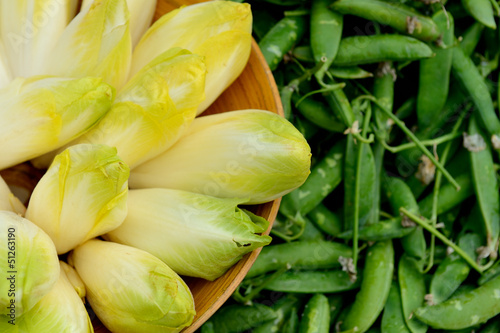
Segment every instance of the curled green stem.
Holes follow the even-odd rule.
[[[422,218],[402,207],[399,211],[406,216],[436,237],[442,241],[446,246],[450,247],[476,271],[482,275],[485,269],[485,268],[478,265],[473,258],[472,258],[457,245],[441,233],[434,227],[429,223],[430,221],[424,218]]]
[[[383,105],[372,95],[365,95],[357,98],[364,98],[370,100],[378,106],[380,110],[386,114],[389,118],[393,120],[396,125],[409,137],[422,152],[422,153],[428,157],[431,162],[435,165],[437,169],[441,171],[448,181],[458,190],[460,190],[460,186],[447,170],[444,168],[443,164],[438,161],[434,156],[422,143],[415,135],[411,130],[406,127],[405,123],[398,118]]]
[[[456,138],[461,136],[461,133],[453,133],[453,132],[431,140],[422,140],[421,143],[425,146],[432,146],[441,144],[452,140]],[[392,153],[398,153],[405,150],[410,149],[417,147],[417,145],[413,142],[402,144],[398,146],[391,146],[386,143],[385,140],[381,140],[381,144],[385,147],[384,148]]]

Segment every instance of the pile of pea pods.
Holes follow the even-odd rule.
[[[384,0],[250,0],[254,17],[254,35],[273,73],[279,88],[286,116],[307,138],[313,153],[312,173],[302,186],[283,198],[272,232],[273,242],[263,250],[246,277],[231,298],[201,329],[202,333],[248,332],[257,333],[282,332],[318,333],[327,332],[414,333],[435,332],[500,333],[500,260],[499,256],[500,214],[499,176],[500,122],[498,114],[500,37],[498,25],[500,9],[496,1],[484,0]]]

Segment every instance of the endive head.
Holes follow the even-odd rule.
[[[57,282],[51,290],[29,311],[15,321],[15,326],[4,321],[0,322],[0,331],[6,333],[37,332],[57,332],[68,333],[72,332],[87,333],[93,333],[93,326],[83,302],[73,285],[68,275],[68,273],[76,276],[76,272],[67,264],[61,261],[60,264],[60,271]]]
[[[247,203],[254,204],[268,202],[290,192],[302,184],[310,173],[311,154],[309,145],[300,132],[288,121],[274,113],[258,110],[240,110],[196,118],[187,132],[167,151],[135,168],[131,173],[129,184],[133,188],[161,187],[184,190],[224,198],[249,198]]]
[[[95,0],[89,6],[85,6],[66,28],[62,34],[51,52],[52,56],[46,64],[44,74],[77,77],[93,76],[102,77],[105,82],[118,89],[126,82],[130,66],[132,44],[129,27],[129,13],[126,0]]]
[[[156,7],[157,0],[126,0],[127,4],[130,14],[130,28],[132,39],[132,44],[135,45],[146,31],[151,24]],[[82,0],[82,8],[89,5],[95,1],[93,0]]]
[[[0,211],[0,258],[0,270],[3,276],[0,280],[0,318],[2,322],[18,318],[31,309],[52,289],[59,277],[59,261],[54,244],[46,233],[28,220],[12,212]]]
[[[244,203],[246,199],[236,199],[230,198],[222,199],[185,191],[165,189],[145,189],[141,190],[131,190],[129,193],[127,217],[122,225],[104,236],[106,239],[143,249],[163,260],[170,267],[179,274],[213,280],[219,277],[245,254],[259,247],[269,244],[272,238],[258,234],[265,231],[269,225],[268,221],[238,207],[237,205]]]
[[[33,192],[25,216],[41,228],[52,238],[59,254],[65,253],[85,241],[105,233],[115,228],[121,224],[126,214],[126,200],[128,191],[127,182],[129,174],[129,167],[116,155],[116,149],[103,145],[80,144],[70,147],[57,156],[45,174],[40,180]]]
[[[0,211],[9,211],[14,212],[22,216],[25,214],[26,209],[24,205],[11,191],[9,187],[0,175]]]
[[[2,41],[6,44],[6,54],[13,72],[13,77],[27,77],[42,74],[44,69],[45,65],[53,54],[52,50],[59,38],[70,21],[74,17],[78,0],[0,0],[0,33]]]
[[[2,104],[0,111],[0,122],[2,126],[0,133],[0,170],[28,160],[58,148],[64,145],[90,129],[109,109],[114,99],[114,89],[99,78],[87,78],[77,79],[37,76],[28,78],[19,78],[15,80],[7,87],[0,91],[0,100]]]
[[[76,141],[89,143],[104,144],[117,148],[118,154],[131,168],[157,155],[172,145],[191,123],[195,116],[197,108],[205,96],[204,92],[205,74],[206,70],[202,57],[193,54],[186,50],[175,48],[161,54],[135,75],[119,93],[112,108],[97,126]]]
[[[206,89],[206,100],[198,107],[198,114],[202,112],[240,75],[248,60],[251,49],[251,39],[252,17],[249,4],[238,3],[229,1],[209,1],[203,3],[182,7],[163,16],[151,26],[134,50],[132,61],[131,74],[136,73],[149,62],[164,51],[173,47],[181,47],[189,50],[204,57],[207,66]]]
[[[93,239],[78,247],[70,254],[69,263],[75,267],[87,288],[87,298],[93,310],[101,321],[111,332],[173,332],[179,332],[185,327],[191,324],[195,314],[194,303],[190,290],[180,277],[159,259],[145,251],[119,244]]]

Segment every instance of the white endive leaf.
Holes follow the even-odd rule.
[[[240,75],[248,60],[251,49],[251,38],[252,16],[249,4],[226,1],[209,1],[198,4],[182,7],[168,13],[155,22],[139,42],[134,51],[132,60],[131,75],[136,73],[159,54],[173,47],[179,47],[187,49],[194,53],[204,56],[207,68],[206,87],[206,100],[201,103],[198,109],[198,115],[202,112]]]
[[[6,46],[6,50],[12,71],[13,77],[27,77],[42,74],[46,63],[51,58],[59,58],[59,55],[54,55],[52,51],[58,39],[75,14],[77,0],[0,0],[0,24],[1,38]]]
[[[129,27],[129,12],[125,0],[96,0],[90,6],[84,7],[66,28],[52,51],[53,56],[48,60],[44,74],[77,77],[91,76],[102,77],[105,82],[118,89],[124,85],[127,79],[131,60],[131,39]]]
[[[0,90],[0,100],[2,104],[0,111],[0,122],[1,126],[0,135],[0,170],[15,165],[56,149],[75,139],[91,128],[109,109],[114,99],[114,89],[97,78],[72,79],[51,77],[31,77],[27,79],[18,78],[4,89]]]
[[[130,15],[130,28],[132,39],[132,45],[135,46],[149,27],[151,25],[154,14],[156,8],[157,0],[127,0],[127,4],[129,9]],[[91,4],[95,0],[82,0],[82,8]]]
[[[190,276],[213,280],[219,277],[245,254],[257,248],[268,244],[272,239],[268,236],[262,236],[258,234],[264,232],[269,224],[265,219],[257,217],[238,208],[237,205],[244,203],[246,199],[222,199],[185,191],[165,189],[130,190],[128,201],[128,214],[122,225],[104,236],[109,240],[142,249],[158,257],[180,275]]]
[[[45,231],[52,238],[59,255],[67,252],[86,241],[105,233],[119,226],[123,221],[127,212],[126,203],[128,190],[127,181],[129,174],[129,167],[116,155],[116,149],[101,145],[82,144],[73,146],[59,154],[34,189],[25,216]]]
[[[248,198],[250,204],[268,202],[288,193],[302,184],[310,173],[311,154],[309,145],[300,132],[286,119],[268,111],[256,110],[240,110],[196,118],[190,127],[172,147],[158,156],[138,166],[131,172],[129,184],[132,188],[148,188],[159,187],[184,190],[224,198]]]
[[[72,332],[85,333],[93,333],[93,326],[82,300],[74,289],[67,275],[73,268],[61,261],[59,278],[54,286],[32,309],[16,320],[15,325],[10,324],[4,320],[0,321],[0,331],[4,333],[20,333],[43,332],[74,333]]]
[[[5,211],[10,211],[16,213],[20,215],[24,215],[26,210],[24,205],[11,191],[6,183],[0,175],[0,211],[4,210]]]
[[[86,294],[86,289],[84,284],[80,277],[74,268],[66,263],[61,261],[61,269],[64,270],[66,277],[71,284],[74,289],[79,297],[84,301]]]
[[[70,264],[74,266],[87,288],[87,298],[93,310],[104,325],[112,332],[149,333],[176,333],[192,323],[195,313],[193,297],[188,287],[178,275],[159,259],[145,251],[120,244],[93,239],[78,247],[71,253],[68,259]]]
[[[59,277],[59,261],[54,244],[46,233],[30,221],[12,212],[0,211],[0,259],[0,270],[3,276],[0,280],[0,315],[2,323],[9,320],[18,318],[31,309],[52,289]]]
[[[71,144],[84,143],[103,144],[117,148],[118,155],[132,168],[156,156],[174,144],[191,123],[196,115],[196,109],[204,98],[205,66],[202,57],[192,54],[186,50],[175,48],[160,55],[134,76],[117,96],[115,103],[112,108],[100,122],[91,130]]]
[[[9,63],[4,43],[0,40],[0,89],[4,88],[12,81],[13,77],[12,70]]]

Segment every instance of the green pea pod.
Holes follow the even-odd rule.
[[[308,217],[316,226],[319,229],[324,233],[331,236],[335,237],[341,233],[342,229],[342,220],[339,215],[335,213],[330,210],[323,204],[318,204],[308,215]]]
[[[413,312],[423,304],[426,292],[425,283],[422,272],[420,273],[419,263],[413,258],[407,255],[403,255],[399,261],[398,272],[398,276],[401,295],[401,299],[404,317],[407,326],[412,333],[423,333],[427,331],[427,326],[413,316]]]
[[[458,288],[468,276],[470,271],[470,267],[457,253],[452,253],[440,263],[432,277],[429,290],[431,295],[430,304],[438,304],[449,298]],[[458,245],[472,258],[476,259],[476,249],[481,245],[481,238],[476,234],[465,234],[460,237]]]
[[[249,329],[257,327],[266,322],[275,319],[277,316],[276,312],[271,308],[262,304],[255,303],[251,306],[236,304],[223,307],[212,316],[209,321],[213,326],[213,330],[218,333],[233,333],[242,332]]]
[[[394,251],[392,241],[384,241],[376,243],[368,249],[364,270],[362,276],[360,291],[356,295],[354,302],[343,320],[341,327],[342,332],[356,329],[356,332],[361,333],[365,332],[371,327],[382,311],[387,299],[390,290],[394,267]]]
[[[386,303],[384,309],[381,322],[381,333],[411,333],[407,327],[404,317],[401,301],[401,297],[398,284],[396,282],[392,282],[392,283],[388,298]]]
[[[292,53],[293,58],[302,62],[310,63],[314,63],[315,62],[310,45],[300,45],[293,48]]]
[[[303,313],[299,328],[299,333],[328,333],[330,326],[330,312],[328,299],[325,295],[321,294],[313,295],[306,305]]]
[[[373,74],[357,66],[353,66],[349,67],[330,67],[328,71],[332,76],[337,78],[344,79],[360,79],[373,77]]]
[[[275,302],[271,307],[277,315],[277,317],[252,330],[252,333],[259,333],[280,332],[281,327],[283,326],[287,317],[291,315],[292,311],[296,313],[296,309],[302,302],[302,297],[298,297],[298,295],[291,294],[287,294]]]
[[[478,284],[481,285],[500,275],[500,261],[497,261],[494,265],[487,270],[478,280]]]
[[[348,135],[344,171],[345,180],[344,185],[344,229],[349,230],[353,229],[354,217],[357,213],[359,217],[359,226],[361,227],[366,224],[371,224],[376,222],[378,218],[375,213],[373,202],[375,194],[376,171],[374,157],[370,145],[363,143],[355,143],[352,135]],[[356,213],[355,201],[359,199],[359,207]],[[356,182],[359,182],[359,191],[356,191]],[[358,164],[361,169],[358,175],[357,171]]]
[[[334,242],[326,241],[296,241],[288,243],[270,245],[263,248],[260,254],[246,276],[246,278],[250,278],[285,267],[290,264],[292,268],[303,269],[314,269],[338,267],[340,265],[338,260],[340,256],[347,258],[352,257],[352,249],[346,245]]]
[[[403,180],[399,178],[386,176],[383,180],[382,184],[386,194],[390,206],[392,209],[394,215],[399,215],[399,209],[403,207],[414,213],[419,213],[419,207],[412,193],[408,187]]]
[[[306,217],[300,217],[304,219],[305,225],[304,230],[298,239],[300,241],[320,241],[325,239],[324,235],[323,234],[320,229],[317,228],[315,224],[310,221],[311,220]]]
[[[411,190],[401,179],[393,177],[385,177],[383,180],[382,185],[394,214],[399,214],[400,208],[405,208],[415,213],[419,214],[419,208]],[[410,233],[401,239],[401,243],[406,253],[411,256],[420,259],[425,258],[426,242],[422,227],[416,227],[413,232]]]
[[[500,121],[495,112],[491,95],[485,81],[472,61],[470,57],[467,57],[462,49],[455,47],[453,51],[452,71],[454,75],[464,88],[476,108],[475,112],[481,121],[482,126],[486,129],[491,137],[496,136],[497,139],[500,138]]]
[[[476,47],[480,40],[485,27],[484,25],[478,22],[474,22],[462,35],[462,38],[458,46],[463,49],[466,56],[470,57],[473,53]]]
[[[459,115],[469,109],[469,99],[458,86],[452,84],[449,90],[448,97],[443,108],[436,116],[432,122],[423,128],[419,128],[415,134],[420,140],[427,140],[445,134],[444,128],[447,124],[454,123]],[[413,148],[399,152],[396,159],[398,171],[404,177],[412,175],[416,172],[422,156],[422,152],[417,148]],[[414,178],[414,183],[418,184],[419,180]],[[424,191],[425,186],[422,186],[419,191]]]
[[[385,221],[381,221],[376,223],[365,226],[359,229],[358,236],[359,240],[368,241],[381,241],[388,240],[396,238],[402,238],[406,236],[415,231],[415,227],[403,227],[401,223],[403,218],[397,217]],[[337,237],[343,239],[352,239],[353,234],[352,230],[348,230],[339,234]]]
[[[343,177],[345,146],[345,140],[341,140],[333,146],[319,162],[313,167],[309,176],[303,185],[283,197],[280,208],[280,212],[293,219],[297,212],[303,215],[307,214],[319,204],[339,185]]]
[[[460,190],[458,192],[451,183],[447,183],[441,186],[438,198],[438,202],[437,213],[438,215],[446,212],[459,204],[474,194],[474,190],[472,181],[468,173],[464,173],[454,178],[460,186]],[[431,193],[419,202],[420,214],[426,217],[430,217],[432,210],[432,193]]]
[[[311,5],[310,28],[310,43],[315,62],[318,63],[321,61],[325,63],[322,68],[316,72],[316,78],[321,82],[326,71],[332,63],[337,53],[342,34],[343,26],[343,15],[329,9],[330,0],[313,0]]]
[[[462,0],[462,4],[465,9],[473,16],[475,20],[492,29],[496,29],[496,25],[494,17],[494,13],[493,8],[489,0]]]
[[[356,119],[356,116],[347,97],[342,89],[337,89],[323,94],[323,96],[332,110],[337,118],[342,120],[345,126],[349,128],[352,127],[353,123],[357,120],[360,122],[360,119]]]
[[[470,119],[469,128],[469,135],[478,139],[482,138],[486,142],[485,149],[478,151],[470,151],[470,159],[474,188],[484,224],[486,236],[486,245],[490,250],[494,260],[497,256],[498,244],[498,240],[500,232],[500,200],[499,189],[494,167],[492,152],[485,136],[480,130],[474,117]]]
[[[347,272],[340,270],[318,271],[295,271],[297,270],[288,271],[280,275],[267,284],[264,289],[274,291],[296,293],[335,293],[342,292],[358,288],[359,286],[359,282],[353,281]]]
[[[395,77],[395,70],[391,62],[384,62],[379,65],[379,69],[375,75],[373,87],[373,95],[387,110],[393,110]],[[374,115],[377,132],[380,139],[386,141],[388,138],[388,132],[391,126],[392,122],[389,122],[389,117],[376,106],[374,106]]]
[[[342,294],[328,294],[327,297],[329,302],[330,310],[330,326],[333,326],[343,307],[344,303],[344,298]]]
[[[280,90],[280,98],[282,103],[284,115],[287,120],[290,120],[292,117],[292,103],[291,105],[292,98],[294,91],[294,89],[289,86],[283,86]]]
[[[420,307],[414,313],[417,318],[423,322],[434,328],[450,330],[467,328],[474,325],[483,323],[497,315],[500,314],[500,275],[477,288],[459,294],[437,305]]]
[[[410,7],[400,3],[375,0],[338,0],[332,3],[331,8],[343,14],[348,14],[357,16],[377,22],[383,25],[388,25],[402,33],[408,34],[425,41],[431,41],[437,39],[440,34],[439,28],[430,18],[421,14],[417,11]]]
[[[305,33],[307,21],[306,17],[301,15],[294,16],[287,16],[282,19],[274,26],[267,33],[259,42],[259,47],[271,70],[275,70],[276,69],[286,53],[290,51],[295,44],[298,43]]]
[[[414,38],[406,36],[389,34],[387,35],[380,35],[358,36],[346,37],[341,40],[336,58],[333,62],[333,66],[354,66],[363,64],[378,63],[384,61],[411,61],[430,57],[434,54],[429,46],[422,42]]]
[[[453,53],[451,47],[455,41],[453,17],[444,11],[440,11],[434,14],[432,18],[442,33],[441,46],[432,46],[435,56],[428,59],[422,59],[420,62],[419,87],[417,97],[417,110],[418,124],[420,128],[424,128],[434,121],[444,106],[448,95],[449,83],[450,78]]]
[[[346,127],[343,122],[336,117],[332,112],[327,105],[320,101],[310,97],[302,100],[296,107],[299,112],[307,119],[319,127],[333,132],[338,132],[343,133]],[[292,97],[292,102],[297,103],[301,97],[300,95],[294,94]]]
[[[294,309],[284,323],[282,330],[279,332],[286,333],[295,333],[298,331],[300,323],[299,318],[297,311],[297,309]]]

